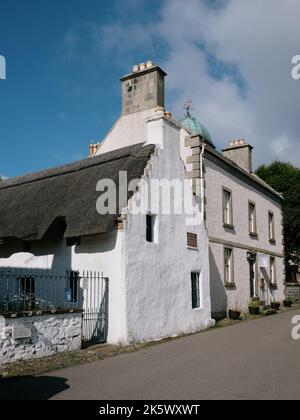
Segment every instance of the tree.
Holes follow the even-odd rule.
[[[284,220],[285,244],[286,260],[287,266],[292,260],[293,264],[300,264],[300,169],[289,163],[275,161],[269,165],[261,165],[255,173],[277,191],[283,194],[284,200],[283,206]]]

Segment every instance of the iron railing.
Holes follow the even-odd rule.
[[[69,308],[81,308],[82,304],[82,295],[80,287],[81,273],[73,271],[67,271],[63,273],[58,273],[51,270],[34,269],[12,268],[0,267],[0,313],[10,313],[52,311]]]
[[[0,267],[0,315],[11,317],[42,315],[45,311],[55,313],[62,311],[81,310],[83,315],[82,330],[82,340],[87,343],[92,342],[101,343],[106,341],[108,332],[108,306],[109,280],[103,276],[103,272],[91,271],[67,271],[60,273],[49,270]]]

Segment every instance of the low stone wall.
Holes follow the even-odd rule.
[[[285,288],[285,296],[291,298],[293,302],[295,302],[300,300],[300,283],[286,283]]]
[[[59,353],[73,351],[77,350],[81,348],[82,313],[68,313],[66,314],[61,314],[37,316],[30,318],[6,318],[0,317],[0,364],[6,364],[18,361],[49,356]]]

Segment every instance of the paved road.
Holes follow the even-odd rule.
[[[22,388],[21,395],[26,399],[26,391],[41,398],[66,399],[110,399],[114,400],[141,399],[287,399],[300,399],[300,342],[291,339],[291,322],[293,315],[300,314],[298,310],[221,329],[214,330],[154,346],[139,352],[121,355],[98,362],[54,372],[41,377],[23,379],[13,386],[6,387],[16,393]]]

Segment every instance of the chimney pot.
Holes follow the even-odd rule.
[[[163,107],[157,107],[155,110],[155,114],[160,117],[163,117],[165,115],[165,111]]]
[[[99,143],[91,143],[89,148],[90,150],[90,157],[93,157],[95,154],[99,145],[101,144]]]
[[[150,60],[148,60],[146,64],[146,68],[148,69],[153,67],[153,62]]]

